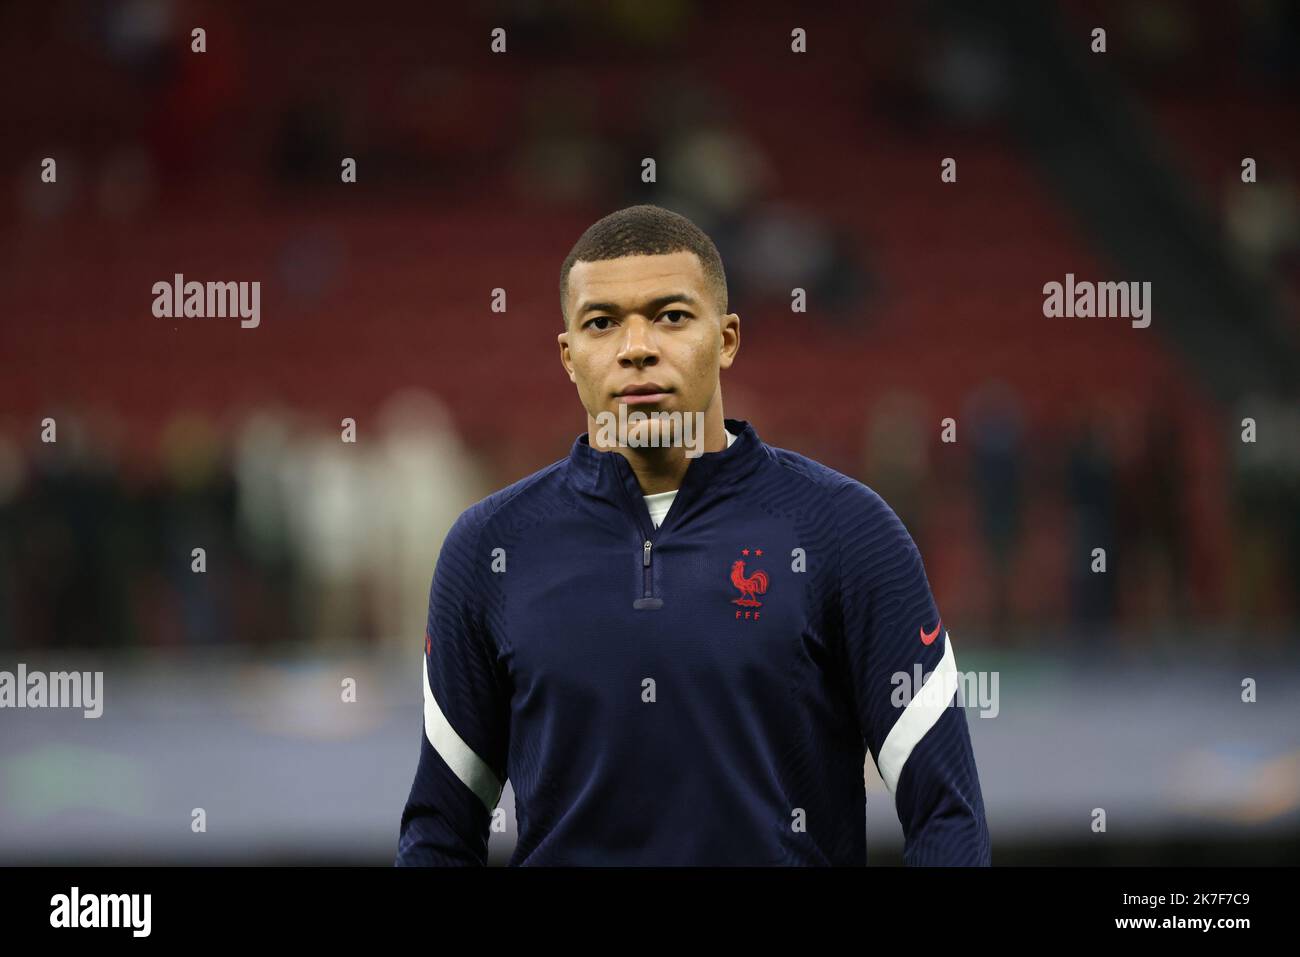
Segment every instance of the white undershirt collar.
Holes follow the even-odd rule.
[[[678,490],[674,490],[642,496],[645,500],[653,525],[656,529],[660,525],[670,509]],[[737,437],[725,429],[727,439],[727,447],[731,446]]]

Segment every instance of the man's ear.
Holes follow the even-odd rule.
[[[569,352],[568,337],[568,332],[567,328],[564,332],[557,334],[557,341],[559,346],[561,362],[571,382],[576,382],[575,376]]]
[[[721,317],[720,329],[721,335],[720,368],[726,369],[731,366],[739,349],[740,343],[740,319],[737,314],[731,313]]]

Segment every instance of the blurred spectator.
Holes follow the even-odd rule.
[[[1146,411],[1138,421],[1134,455],[1123,475],[1120,502],[1121,551],[1124,557],[1125,567],[1110,567],[1110,573],[1117,573],[1128,592],[1129,619],[1143,629],[1164,627],[1186,615],[1190,598],[1187,587],[1189,538],[1186,533],[1185,482],[1189,461],[1182,437],[1182,424],[1177,415],[1164,407]]]
[[[443,539],[461,512],[493,490],[457,434],[446,405],[433,394],[413,390],[392,396],[378,414],[377,450],[368,458],[377,497],[372,511],[368,574],[375,580],[376,629],[375,638],[404,641],[413,648],[419,644],[426,622],[431,578]]]
[[[1258,158],[1258,181],[1249,184],[1241,182],[1239,171],[1226,182],[1224,198],[1225,224],[1238,265],[1259,282],[1280,270],[1292,271],[1300,254],[1300,190],[1289,168],[1290,162],[1274,153]]]
[[[1019,400],[1004,383],[993,382],[983,386],[969,398],[966,416],[973,445],[973,476],[987,555],[991,566],[994,594],[992,627],[995,635],[1006,635],[1010,626],[1010,573],[1021,531],[1022,494],[1022,415]]]
[[[923,523],[926,517],[926,478],[929,468],[929,447],[933,431],[927,427],[927,406],[922,397],[910,392],[895,392],[881,397],[872,409],[867,427],[866,449],[862,473],[867,484],[883,497],[908,528],[914,539],[924,540]]]
[[[1108,569],[1106,574],[1093,574],[1091,556],[1094,548],[1103,548],[1110,563],[1116,559],[1117,531],[1117,494],[1114,461],[1106,421],[1099,406],[1082,410],[1067,456],[1068,501],[1073,509],[1073,531],[1070,551],[1071,621],[1082,628],[1077,634],[1091,642],[1104,638],[1115,621],[1117,606],[1116,576]]]

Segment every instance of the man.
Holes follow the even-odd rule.
[[[492,813],[507,777],[514,787],[519,838],[510,864],[593,865],[866,864],[864,756],[869,749],[896,803],[909,864],[988,865],[991,845],[964,710],[954,705],[955,663],[915,545],[889,506],[862,484],[795,453],[765,445],[748,422],[724,418],[719,378],[738,355],[741,320],[728,312],[725,274],[714,244],[689,219],[644,204],[614,212],[586,230],[562,266],[560,359],[588,414],[588,428],[564,459],[464,511],[447,536],[433,577],[425,642],[423,735],[418,770],[401,822],[397,864],[484,864]],[[897,675],[910,679],[916,666],[949,691],[897,701]],[[699,413],[611,429],[622,404],[644,413]],[[702,422],[700,447],[689,448],[690,421]]]

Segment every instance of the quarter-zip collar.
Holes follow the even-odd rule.
[[[765,447],[751,424],[744,420],[724,419],[724,427],[737,437],[730,446],[715,452],[708,452],[690,460],[666,524],[685,511],[703,490],[720,490],[740,480],[754,470],[766,457]],[[590,446],[588,433],[584,432],[573,443],[568,462],[570,480],[580,492],[611,501],[624,508],[637,506],[649,532],[649,516],[644,504],[643,493],[630,464],[624,456],[614,451],[601,451]]]

